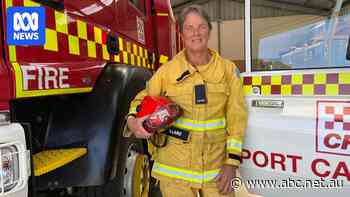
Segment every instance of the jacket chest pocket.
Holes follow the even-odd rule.
[[[165,95],[173,101],[182,107],[187,107],[191,105],[192,104],[193,92],[193,88],[192,84],[176,84],[172,85],[169,85],[166,91]]]
[[[226,84],[224,83],[207,83],[207,90],[208,104],[212,106],[215,106],[225,104],[229,95],[229,90]]]

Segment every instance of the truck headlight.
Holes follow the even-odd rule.
[[[20,176],[19,161],[19,155],[16,146],[12,145],[8,146],[0,147],[0,193],[4,193],[10,190],[16,186],[18,184]]]

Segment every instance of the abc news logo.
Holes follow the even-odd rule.
[[[41,45],[45,44],[45,9],[42,7],[12,7],[7,9],[7,31],[8,29],[7,40],[8,44],[19,45]]]
[[[22,13],[15,13],[13,17],[14,17],[14,30],[17,31],[23,30],[24,31],[29,31],[29,30],[33,31],[37,31],[38,29],[39,17],[38,13],[31,13],[26,12]],[[28,21],[26,25],[25,21]]]

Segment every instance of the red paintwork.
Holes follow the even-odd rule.
[[[137,42],[138,42],[137,29],[137,22],[136,17],[141,17],[144,21],[146,17],[144,12],[143,13],[134,6],[130,1],[126,0],[122,1],[119,1],[119,4],[117,5],[117,9],[121,11],[118,14],[118,25],[115,30],[116,31],[120,32],[121,34],[126,35],[131,39]],[[141,44],[145,44],[140,42],[139,42]],[[140,0],[143,1],[145,0]],[[147,32],[150,33],[152,32]]]
[[[4,65],[4,62],[1,56],[0,57],[0,111],[9,110],[9,101],[11,97],[10,96],[10,92],[11,88],[8,87],[11,87],[9,78],[9,74],[7,69]],[[0,43],[1,45],[1,41],[0,39]],[[0,49],[1,55],[2,53]]]
[[[145,28],[145,32],[146,38],[145,36],[146,44],[146,48],[150,49],[150,51],[155,51],[156,45],[154,39],[154,33],[153,28],[155,25],[153,20],[152,19],[151,12],[152,8],[151,5],[150,0],[145,0],[146,8]]]
[[[170,32],[169,30],[170,26],[168,17],[161,16],[157,16],[156,19],[157,28],[156,26],[157,32],[157,39],[156,37],[158,49],[159,54],[164,54],[162,55],[170,56],[170,50],[169,46],[170,42]]]
[[[68,16],[68,33],[72,35],[77,35],[76,20],[78,19],[87,23],[87,29],[88,39],[93,40],[94,38],[93,25],[102,29],[103,43],[106,43],[106,36],[108,32],[112,32],[124,39],[124,49],[126,41],[145,47],[149,52],[156,52],[157,57],[161,54],[171,57],[172,52],[170,49],[170,32],[169,17],[151,16],[151,1],[147,0],[141,0],[145,5],[145,13],[141,12],[132,4],[128,0],[108,1],[88,0],[81,0],[77,1],[64,1],[65,11]],[[67,35],[57,32],[58,44],[59,52],[44,50],[43,46],[16,46],[17,56],[16,62],[20,65],[41,65],[57,67],[68,67],[70,71],[70,79],[69,84],[73,87],[79,88],[84,87],[93,87],[95,82],[105,65],[109,62],[114,62],[113,58],[107,61],[102,58],[102,48],[98,44],[96,50],[97,58],[91,58],[87,57],[87,49],[86,42],[79,40],[80,50],[80,55],[72,55],[68,53],[68,44]],[[5,49],[5,57],[0,56],[0,110],[9,108],[9,101],[16,98],[15,91],[15,77],[13,68],[9,59],[9,50],[7,44],[3,43],[6,39],[6,30],[3,30],[4,36],[0,41],[0,52]],[[45,6],[46,14],[46,27],[54,30],[56,25],[54,14],[54,9]],[[145,43],[139,42],[137,34],[136,16],[140,17],[144,21],[145,35]],[[169,13],[166,1],[160,0],[155,0],[154,3],[156,13]],[[5,1],[1,1],[3,13],[2,20],[4,25],[6,22]],[[23,6],[23,0],[12,0],[14,6]],[[91,78],[91,84],[89,85],[82,83],[83,78]],[[37,89],[36,85],[30,84],[30,88]],[[120,56],[121,62],[123,57]]]
[[[154,0],[154,10],[157,12],[164,12],[168,13],[169,12],[168,3],[167,5],[167,0]]]
[[[11,95],[10,91],[13,89],[9,78],[9,72],[6,66],[5,65],[5,61],[3,55],[4,54],[3,52],[4,48],[2,47],[1,46],[3,46],[3,38],[2,40],[3,30],[2,30],[4,22],[3,20],[2,22],[0,18],[0,21],[0,111],[9,110],[9,101],[11,97],[10,95]],[[0,5],[1,6],[3,6],[3,1]]]
[[[171,57],[172,52],[170,47],[172,42],[171,37],[171,26],[170,22],[171,22],[170,16],[159,16],[156,14],[161,13],[166,13],[170,15],[168,8],[167,1],[161,0],[154,0],[155,4],[154,9],[155,11],[154,22],[155,20],[154,31],[156,34],[156,42],[159,56],[160,54],[165,55],[169,57]]]

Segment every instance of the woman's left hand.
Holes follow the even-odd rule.
[[[219,173],[215,178],[216,183],[220,194],[225,195],[230,193],[234,190],[233,189],[231,185],[231,182],[234,177],[236,177],[236,171],[237,167],[235,166],[224,164],[221,168],[221,169]]]

